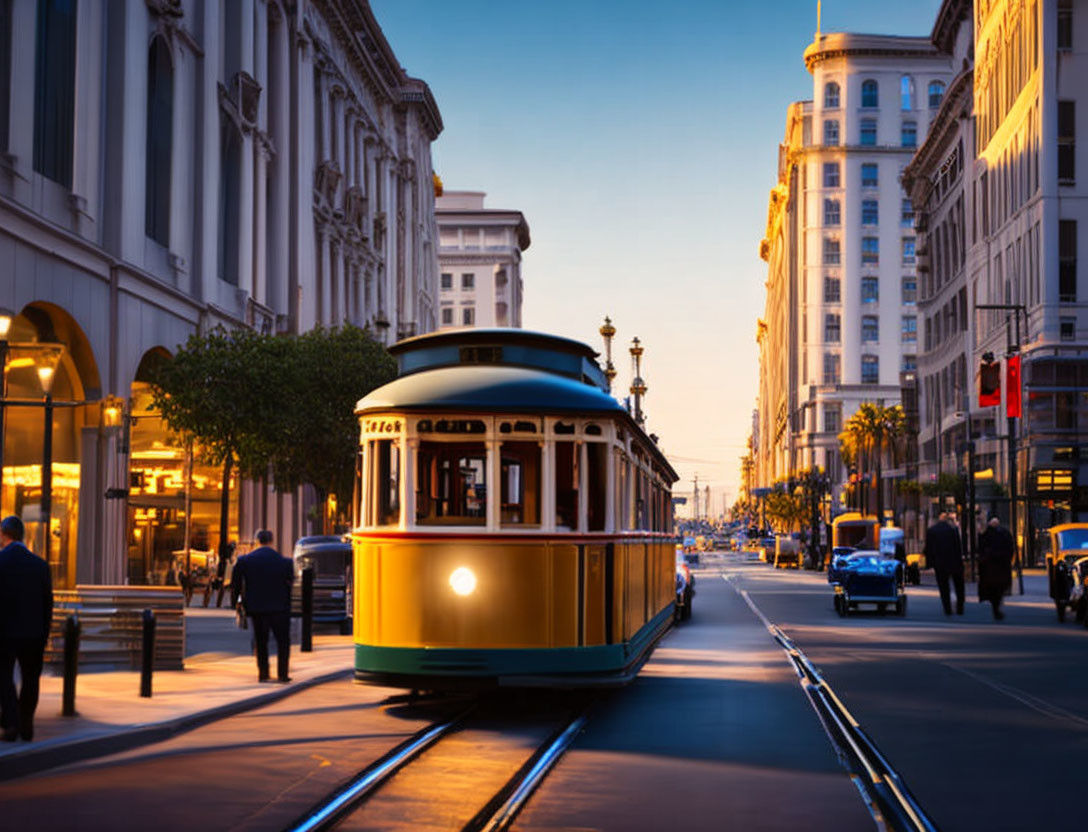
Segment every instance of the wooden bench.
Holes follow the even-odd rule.
[[[81,624],[79,665],[103,665],[139,667],[142,655],[143,609],[151,609],[156,617],[154,664],[156,670],[183,669],[185,650],[184,596],[179,587],[129,586],[106,586],[88,585],[55,592],[52,625],[45,658],[47,663],[59,665],[63,663],[65,621],[75,613]]]

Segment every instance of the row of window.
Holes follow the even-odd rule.
[[[962,194],[950,208],[946,215],[927,232],[926,237],[930,269],[926,279],[927,297],[931,297],[965,267],[967,254],[964,200]]]
[[[452,290],[454,286],[454,274],[442,272],[440,276],[440,289],[446,291]],[[475,275],[472,273],[461,273],[461,290],[473,290],[475,287]]]
[[[863,343],[877,343],[879,339],[879,315],[862,315],[861,320],[861,339]],[[825,343],[839,343],[841,339],[841,315],[837,313],[826,313],[825,318],[825,324],[824,339]],[[917,339],[917,317],[913,315],[903,315],[901,319],[901,334],[900,339],[902,343],[915,343]]]
[[[900,80],[900,109],[906,111],[915,110],[916,102],[915,82],[911,75],[903,75]],[[879,106],[879,83],[873,79],[864,79],[861,85],[861,108],[875,108]],[[945,92],[945,83],[935,80],[928,84],[928,105],[931,110],[939,108]],[[825,84],[824,91],[824,108],[838,108],[840,104],[840,85],[833,81]]]
[[[866,236],[861,238],[861,261],[862,265],[874,266],[879,265],[879,238],[874,236]],[[840,241],[835,238],[825,238],[823,242],[823,265],[841,265],[841,254]],[[901,238],[901,265],[906,266],[912,266],[916,263],[915,238],[912,236]]]
[[[861,204],[861,225],[874,226],[879,224],[879,201],[874,199],[862,199]],[[828,226],[837,226],[841,224],[841,203],[840,199],[826,198],[824,202],[824,208],[823,225]],[[914,220],[914,213],[911,200],[904,198],[901,202],[901,212],[899,222],[902,227],[913,228]]]
[[[962,288],[959,292],[951,297],[942,308],[926,318],[924,344],[927,351],[938,347],[948,339],[960,333],[966,332],[968,328],[968,317],[967,292],[966,288]]]
[[[921,385],[923,397],[919,404],[924,424],[933,424],[942,414],[966,409],[967,401],[972,392],[967,377],[965,356],[961,354],[938,372],[924,378]]]
[[[841,383],[841,356],[837,353],[824,353],[823,379],[822,383],[826,385],[836,385]],[[879,384],[879,356],[864,353],[861,357],[861,384]]]
[[[1017,100],[1021,91],[1039,64],[1039,47],[1038,2],[1032,0],[1027,14],[1010,15],[991,28],[993,34],[984,42],[977,44],[978,54],[986,58],[975,64],[975,106],[979,148],[985,148]],[[1058,9],[1058,43],[1062,41],[1063,10],[1069,13],[1065,19],[1071,23],[1071,6],[1060,2],[1064,9]]]
[[[875,276],[866,276],[861,278],[861,302],[866,303],[874,303],[879,301],[879,278]],[[917,277],[910,275],[904,275],[901,280],[901,303],[905,305],[914,305],[917,300]],[[841,303],[841,282],[838,277],[830,276],[825,276],[823,302],[828,303]]]
[[[606,442],[555,441],[543,445],[537,441],[501,441],[490,452],[485,441],[422,441],[417,446],[414,485],[415,507],[414,523],[418,526],[486,526],[489,501],[498,499],[501,528],[539,528],[546,525],[543,514],[544,469],[546,460],[554,476],[554,516],[549,519],[559,530],[601,532],[608,529],[607,505],[609,464],[613,465],[612,478],[616,511],[615,526],[622,530],[671,531],[671,504],[666,489],[624,455],[610,461],[610,445]],[[367,441],[367,476],[369,499],[360,519],[370,527],[394,526],[400,522],[402,464],[399,443],[391,438]],[[489,453],[499,454],[499,483],[489,482]]]
[[[877,146],[877,121],[873,119],[861,119],[859,130],[859,146]],[[901,123],[900,136],[900,146],[907,148],[917,147],[918,135],[917,121],[905,121]],[[823,127],[823,145],[828,146],[838,146],[840,142],[839,120],[824,120]]]
[[[823,187],[828,188],[841,188],[840,162],[824,162],[823,167]],[[875,163],[864,163],[860,165],[861,179],[861,186],[865,188],[879,188],[879,166]]]
[[[471,306],[465,306],[461,308],[461,317],[460,324],[466,326],[475,326],[475,307]],[[445,306],[441,308],[440,315],[441,325],[448,326],[454,325],[455,321],[455,314],[456,310],[451,306]]]

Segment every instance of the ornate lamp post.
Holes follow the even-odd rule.
[[[53,432],[54,405],[51,392],[57,368],[63,353],[63,345],[40,345],[35,354],[35,365],[44,396],[44,429],[42,475],[41,517],[44,528],[44,540],[42,556],[49,563],[51,543]]]
[[[644,350],[637,335],[633,340],[629,351],[632,357],[633,369],[633,376],[630,391],[633,397],[634,407],[634,418],[639,427],[644,427],[645,417],[642,411],[641,401],[647,391],[647,387],[640,374],[640,363]]]
[[[609,392],[611,392],[612,384],[617,372],[613,364],[611,350],[612,344],[612,340],[616,333],[616,330],[609,317],[605,316],[604,322],[598,331],[604,340],[605,348],[606,362],[604,372],[608,386]]]

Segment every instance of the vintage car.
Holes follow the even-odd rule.
[[[310,566],[314,572],[313,618],[314,623],[336,624],[343,634],[350,634],[352,630],[351,578],[352,544],[344,537],[332,535],[301,537],[295,544],[293,555],[296,578],[293,589],[293,607],[296,612],[301,611],[301,595],[302,571]]]
[[[800,541],[788,535],[779,535],[776,540],[773,562],[776,568],[796,568],[800,569],[802,561],[800,546]]]
[[[834,606],[839,615],[844,617],[861,604],[873,604],[881,614],[890,606],[894,606],[896,613],[901,616],[906,615],[907,601],[903,580],[903,569],[899,561],[884,556],[877,550],[861,550],[841,558],[839,568],[839,580],[834,585]]]
[[[1084,620],[1088,602],[1085,598],[1085,568],[1081,562],[1088,556],[1088,523],[1072,523],[1054,526],[1050,530],[1050,549],[1047,555],[1047,562],[1050,596],[1054,601],[1059,621],[1064,621],[1067,609],[1074,609],[1078,620]]]

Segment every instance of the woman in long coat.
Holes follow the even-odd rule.
[[[998,517],[991,517],[987,528],[979,538],[979,580],[978,585],[980,602],[990,601],[995,620],[1004,619],[1004,614],[1001,610],[1001,605],[1004,595],[1011,589],[1012,575],[1012,562],[1015,551],[1014,541],[1009,531],[1001,525]]]

